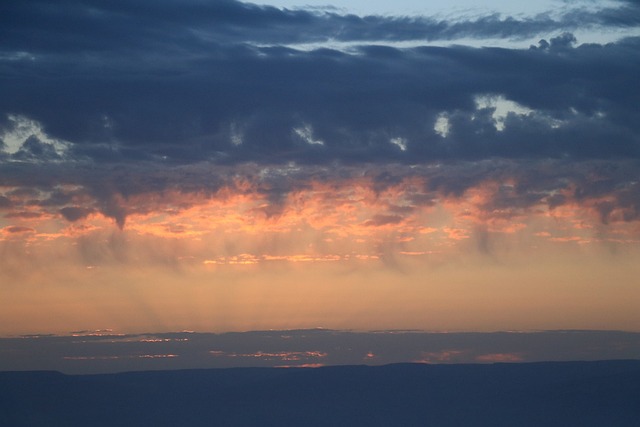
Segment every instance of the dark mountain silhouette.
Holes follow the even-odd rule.
[[[0,372],[0,426],[30,426],[277,426],[493,426],[582,426],[638,426],[640,418],[640,361],[603,361],[599,362],[550,362],[546,363],[455,365],[399,364],[380,366],[340,366],[317,368],[249,368],[134,372],[114,374],[72,376],[50,371]]]

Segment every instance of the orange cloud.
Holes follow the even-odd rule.
[[[180,263],[188,261],[198,265],[244,265],[275,261],[298,262],[322,262],[352,259],[376,260],[394,255],[412,255],[470,250],[477,239],[501,235],[502,242],[527,242],[528,236],[546,240],[550,244],[607,242],[621,244],[637,244],[640,229],[637,223],[626,221],[630,207],[609,206],[615,201],[612,197],[575,198],[576,187],[568,186],[552,193],[535,194],[529,201],[519,193],[517,179],[484,180],[454,195],[430,189],[428,176],[411,175],[385,181],[365,174],[336,179],[308,179],[280,187],[276,182],[263,179],[259,172],[234,177],[210,191],[182,191],[175,187],[123,196],[116,194],[106,200],[98,200],[83,186],[63,186],[30,192],[4,187],[3,208],[6,212],[0,223],[0,239],[26,240],[32,245],[57,245],[66,240],[65,246],[84,252],[89,244],[95,254],[114,252],[119,247],[135,247],[142,255],[156,253]],[[114,222],[123,227],[121,244],[105,243],[114,230]],[[604,214],[608,223],[600,224]]]

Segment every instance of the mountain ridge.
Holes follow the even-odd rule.
[[[53,371],[0,372],[0,425],[15,426],[132,426],[136,425],[237,426],[267,425],[356,426],[360,425],[451,426],[467,425],[480,426],[594,426],[598,425],[635,426],[640,418],[640,360],[617,360],[613,361],[595,361],[433,365],[402,363],[377,366],[359,365],[328,366],[317,368],[224,368],[163,371],[139,371],[108,374],[68,375]]]

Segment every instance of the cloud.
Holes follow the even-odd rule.
[[[520,325],[603,325],[592,313],[612,313],[608,325],[633,325],[637,318],[629,297],[640,236],[640,85],[640,45],[637,2],[613,2],[582,9],[574,7],[535,16],[411,17],[341,15],[335,10],[287,10],[235,1],[164,0],[156,1],[37,0],[0,5],[0,270],[6,330],[99,328],[112,321],[138,331],[181,326],[224,329],[326,324],[342,327],[432,324],[494,328],[499,315]],[[409,360],[487,360],[527,353],[522,348],[483,348],[474,353],[450,342],[416,349]],[[234,349],[212,346],[211,351],[277,355],[324,351],[323,347]],[[578,305],[565,300],[582,283],[592,289]],[[158,352],[133,347],[126,355],[176,355],[172,347]],[[358,350],[358,364],[370,352],[383,361],[384,349],[369,345]]]
[[[262,163],[396,162],[406,163],[465,158],[478,159],[497,157],[638,157],[638,113],[635,107],[638,38],[607,45],[580,45],[572,34],[554,35],[534,49],[443,47],[398,48],[376,45],[366,41],[468,37],[517,37],[571,30],[579,23],[632,26],[638,14],[635,3],[618,3],[616,7],[591,11],[573,11],[557,19],[539,15],[522,21],[493,15],[472,21],[435,21],[431,18],[362,17],[301,10],[292,11],[228,0],[214,3],[163,1],[143,10],[140,5],[64,2],[51,9],[45,2],[11,3],[4,12],[2,65],[5,94],[0,102],[0,114],[4,119],[4,139],[18,136],[10,118],[19,116],[38,124],[51,139],[68,143],[64,152],[36,136],[26,137],[11,158],[15,161],[88,161],[102,163],[151,162],[160,165],[168,162],[191,163],[206,159],[219,163],[257,162]],[[474,102],[478,96],[495,96],[528,109],[529,114],[507,114],[495,128],[495,105],[481,108]],[[322,48],[305,52],[284,45],[330,39],[366,42],[346,52]],[[441,118],[447,117],[446,133]]]
[[[56,160],[60,158],[52,144],[44,143],[34,136],[31,136],[26,139],[19,149],[13,156],[14,159],[22,161],[29,161],[33,160],[46,161]]]
[[[335,11],[287,10],[228,0],[213,3],[164,1],[149,5],[90,2],[14,2],[6,6],[0,24],[3,96],[0,100],[0,187],[0,207],[10,226],[32,228],[41,239],[53,239],[51,231],[76,237],[103,227],[105,218],[119,229],[149,236],[180,239],[214,232],[195,215],[219,215],[225,219],[226,233],[265,231],[281,237],[297,227],[310,234],[304,239],[313,249],[296,246],[286,253],[251,246],[240,240],[203,259],[230,259],[241,255],[322,258],[321,248],[348,235],[369,242],[380,254],[352,249],[360,257],[425,252],[434,248],[411,247],[411,239],[448,237],[472,241],[487,252],[497,234],[515,234],[536,220],[561,215],[622,233],[620,227],[640,219],[640,188],[637,181],[640,154],[637,70],[640,66],[640,38],[629,37],[603,44],[579,42],[579,23],[598,31],[637,25],[638,7],[635,2],[615,2],[611,6],[518,18],[495,15],[456,19],[341,15]],[[491,37],[525,38],[535,36],[539,41],[530,48],[428,45],[428,41]],[[94,259],[113,250],[85,242]],[[451,216],[435,225],[426,222],[440,210]],[[585,241],[594,236],[550,235],[549,239],[579,238]],[[327,47],[329,39],[351,44],[341,49]],[[401,48],[397,41],[419,41]]]
[[[87,216],[92,213],[91,209],[81,207],[71,206],[69,207],[65,207],[60,209],[60,213],[67,221],[74,222],[86,217]]]
[[[97,162],[166,161],[195,162],[204,158],[223,163],[248,161],[322,163],[338,160],[349,162],[393,160],[400,162],[428,161],[455,158],[520,157],[527,156],[595,158],[603,156],[638,157],[636,114],[630,101],[633,94],[632,69],[629,65],[629,46],[637,51],[636,44],[572,48],[568,53],[456,48],[392,49],[396,56],[392,61],[380,57],[376,51],[344,56],[338,60],[298,51],[283,58],[276,54],[249,52],[240,60],[229,58],[194,67],[204,74],[178,77],[161,84],[129,81],[129,76],[114,74],[120,94],[104,94],[105,82],[98,77],[80,92],[69,92],[61,87],[52,87],[66,106],[54,106],[57,121],[44,124],[47,130],[64,139],[75,142],[69,152],[80,158],[89,158]],[[473,100],[483,94],[495,94],[532,110],[526,115],[507,114],[498,129],[493,115],[496,107],[477,108]],[[89,105],[75,111],[73,106],[86,103],[88,96],[112,100],[113,136],[107,137],[91,128],[89,115],[103,116],[104,105]],[[17,160],[35,156],[43,145],[33,144],[16,154]],[[448,122],[446,137],[433,126],[445,112]],[[227,131],[234,122],[243,125],[242,144],[237,143],[238,136]],[[152,106],[157,98],[174,100],[159,109]],[[30,116],[41,117],[45,113],[34,103]],[[602,81],[599,72],[617,76],[616,80]],[[598,65],[602,54],[611,58],[606,65]],[[392,145],[389,140],[402,141],[403,151]],[[33,99],[37,94],[28,89],[21,94]],[[129,103],[136,111],[121,116]]]
[[[8,213],[3,217],[8,218],[20,218],[25,219],[36,218],[40,218],[43,214],[39,212],[25,211],[21,211],[19,212],[12,212]]]
[[[210,333],[177,332],[150,334],[119,334],[112,332],[82,331],[64,336],[25,336],[13,338],[0,338],[0,345],[9,350],[0,354],[0,360],[8,369],[57,370],[68,373],[86,373],[109,372],[141,369],[158,359],[167,359],[165,369],[203,368],[253,366],[302,366],[319,363],[325,365],[406,363],[410,361],[437,364],[623,359],[634,358],[640,345],[638,333],[610,331],[569,331],[466,333],[435,333],[399,330],[354,332],[322,329],[297,329],[215,334]],[[39,357],[16,357],[16,355],[35,355]]]
[[[397,215],[389,215],[377,214],[372,218],[364,222],[364,226],[371,226],[376,227],[401,223],[404,217]]]
[[[636,222],[640,211],[640,188],[634,178],[639,165],[637,160],[582,160],[537,159],[527,160],[494,159],[481,161],[461,161],[419,165],[382,164],[290,167],[268,167],[257,165],[220,165],[205,163],[158,168],[76,167],[70,174],[63,164],[43,167],[31,173],[29,164],[12,164],[4,166],[3,185],[14,189],[5,196],[4,217],[31,228],[60,229],[61,224],[44,225],[60,216],[74,225],[106,226],[99,220],[104,217],[121,229],[131,226],[136,233],[168,237],[193,237],[212,232],[212,226],[223,227],[228,231],[252,233],[258,230],[280,234],[301,227],[328,238],[332,235],[360,237],[393,231],[393,238],[400,240],[421,236],[423,229],[434,229],[434,224],[426,221],[439,210],[445,209],[466,223],[439,220],[438,227],[457,231],[449,236],[470,236],[471,230],[486,230],[482,233],[512,233],[525,227],[528,222],[556,215],[568,215],[589,224],[615,225]],[[209,223],[200,220],[213,215],[225,221]],[[423,249],[396,248],[406,251]]]
[[[5,209],[11,207],[11,201],[8,197],[4,196],[0,196],[0,208]]]
[[[9,226],[2,229],[2,230],[8,233],[14,234],[23,233],[32,233],[36,230],[31,229],[33,228],[18,226]]]
[[[521,18],[492,14],[474,18],[445,19],[426,16],[409,17],[344,15],[332,10],[321,11],[313,8],[290,10],[230,0],[221,0],[211,3],[172,0],[155,3],[152,8],[145,4],[103,3],[86,0],[79,3],[67,1],[57,2],[57,8],[49,8],[45,2],[7,4],[4,8],[6,19],[4,38],[8,47],[15,51],[11,58],[29,57],[33,51],[62,52],[81,50],[113,52],[115,46],[128,45],[129,49],[144,51],[151,47],[171,47],[178,52],[187,45],[202,52],[212,42],[229,43],[258,43],[283,44],[316,42],[331,39],[343,41],[419,40],[448,40],[467,37],[523,37],[565,29],[609,27],[635,27],[640,20],[637,3],[620,1],[608,7],[592,8],[570,8],[564,12]],[[60,31],[55,22],[63,22],[65,31]],[[159,34],[166,38],[159,43]]]

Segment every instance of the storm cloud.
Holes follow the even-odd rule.
[[[495,14],[460,18],[349,15],[330,9],[284,9],[229,0],[212,2],[167,0],[158,2],[9,2],[1,7],[0,22],[0,149],[0,205],[5,219],[56,218],[77,225],[93,215],[108,217],[122,230],[131,215],[146,215],[163,208],[170,214],[187,210],[199,201],[233,192],[252,195],[265,203],[250,211],[277,219],[287,210],[287,195],[311,189],[316,182],[338,189],[363,181],[378,195],[386,189],[414,185],[410,190],[402,189],[404,205],[389,204],[359,221],[373,229],[411,224],[413,212],[448,198],[460,198],[480,185],[491,188],[476,205],[479,230],[490,230],[486,223],[574,205],[596,216],[601,224],[637,221],[640,211],[640,192],[637,181],[640,152],[640,88],[636,82],[640,61],[640,37],[627,36],[610,43],[582,43],[576,35],[581,31],[635,31],[640,23],[638,2],[620,1],[601,8],[570,8],[529,17],[514,17]],[[537,39],[530,47],[471,47],[462,41],[491,39],[512,40]],[[179,203],[173,200],[175,192],[186,196]],[[168,230],[185,230],[184,225],[171,225]]]
[[[412,163],[454,159],[519,158],[637,158],[639,153],[636,72],[640,65],[640,39],[629,38],[607,45],[581,44],[569,33],[545,38],[546,34],[577,28],[578,24],[612,27],[638,26],[638,4],[620,2],[618,7],[593,12],[573,11],[554,19],[542,15],[520,22],[515,19],[490,16],[462,22],[435,22],[430,18],[361,17],[324,12],[286,10],[233,1],[211,2],[98,3],[88,1],[56,4],[46,2],[12,3],[3,6],[0,109],[4,139],[26,120],[35,120],[49,137],[66,143],[62,150],[29,134],[9,160],[24,161],[159,162],[272,163],[387,162]],[[540,34],[541,42],[530,49],[450,47],[428,46],[430,40],[464,37],[522,37]],[[296,43],[331,40],[359,42],[346,50],[319,48],[309,50],[291,47]],[[385,40],[420,40],[423,46],[402,49],[379,43]],[[500,102],[509,101],[521,109],[499,115]]]

